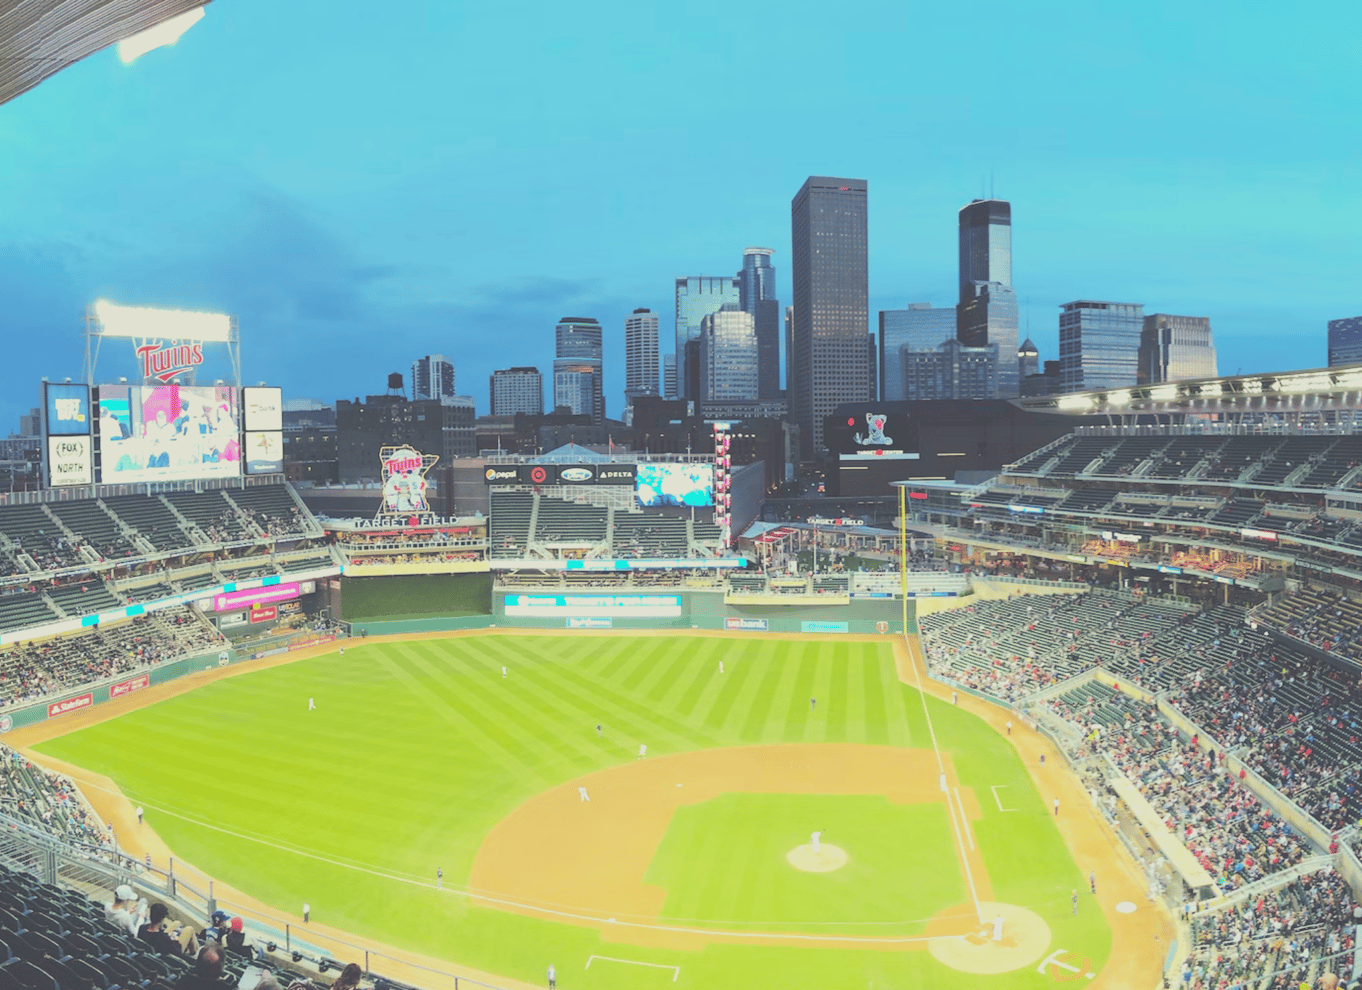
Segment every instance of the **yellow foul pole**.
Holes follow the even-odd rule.
[[[901,592],[902,608],[902,631],[904,635],[908,635],[906,563],[906,487],[899,485],[900,561]]]

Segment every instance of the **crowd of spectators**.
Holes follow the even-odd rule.
[[[120,625],[28,643],[17,643],[0,651],[0,705],[16,704],[59,693],[73,687],[159,664],[173,658],[210,649],[218,643],[217,635],[184,610],[173,613],[161,613],[155,620],[143,615]],[[170,630],[168,634],[157,622],[165,622]]]
[[[1362,909],[1341,876],[1330,868],[1295,879],[1280,887],[1255,895],[1223,911],[1191,916],[1192,951],[1182,967],[1182,985],[1189,990],[1211,990],[1231,985],[1280,987],[1317,986],[1315,979],[1326,969],[1347,974],[1352,972],[1357,925],[1362,921]]]
[[[109,840],[109,834],[69,778],[34,764],[16,751],[0,744],[0,811],[11,817],[66,838],[89,844],[102,845]]]

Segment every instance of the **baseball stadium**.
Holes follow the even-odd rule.
[[[433,990],[557,986],[570,990],[937,987],[1266,990],[1362,976],[1355,948],[1362,920],[1362,742],[1362,365],[1011,401],[1011,419],[1070,417],[1073,425],[976,485],[910,476],[918,450],[881,458],[890,436],[931,444],[930,429],[871,410],[858,458],[894,473],[879,518],[762,519],[763,462],[736,457],[729,423],[713,422],[713,449],[661,455],[569,445],[537,455],[498,453],[442,474],[441,457],[395,427],[375,453],[375,484],[339,495],[286,479],[282,389],[243,385],[235,318],[94,302],[86,315],[84,380],[42,383],[43,485],[0,500],[0,990],[160,990],[183,985],[199,943],[224,945],[221,986]],[[38,40],[63,50],[34,76],[0,74],[0,102],[119,38],[200,3],[43,4],[72,22]],[[214,386],[195,383],[215,359],[226,371]]]

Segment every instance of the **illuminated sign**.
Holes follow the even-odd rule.
[[[877,412],[866,412],[865,417],[867,429],[864,438],[859,432],[853,435],[854,442],[861,446],[886,446],[893,443],[893,438],[885,435],[884,430],[887,424],[888,418],[886,414]],[[850,422],[854,426],[854,419]]]
[[[243,388],[242,395],[243,426],[246,431],[282,431],[282,389],[277,387],[257,387]]]
[[[93,696],[90,692],[82,695],[51,703],[47,707],[47,714],[49,718],[55,717],[63,714],[93,706]]]
[[[426,472],[439,460],[438,455],[423,455],[409,445],[381,447],[380,455],[383,487],[383,495],[377,515],[393,515],[428,512]]]
[[[91,431],[90,402],[89,389],[87,385],[46,383],[45,387],[46,403],[46,428],[48,436],[88,435]]]
[[[301,590],[297,583],[287,583],[241,591],[224,593],[214,596],[213,603],[214,611],[231,611],[254,605],[271,603],[299,597]]]
[[[590,616],[606,614],[627,617],[678,617],[683,613],[680,595],[534,595],[506,595],[504,606],[506,615],[533,616]]]
[[[283,451],[282,432],[272,432],[247,432],[244,436],[244,446],[243,450],[246,473],[251,475],[283,473]]]
[[[1253,529],[1241,529],[1241,535],[1246,538],[1270,541],[1277,541],[1278,535],[1276,532]]]
[[[1007,505],[1008,510],[1015,513],[1036,514],[1044,514],[1044,508],[1039,506],[1021,505]]]
[[[135,349],[142,366],[142,377],[146,380],[155,379],[165,383],[182,373],[192,370],[203,363],[202,343],[178,344],[167,346],[159,341],[153,344],[144,344]]]
[[[119,697],[147,688],[149,684],[149,675],[144,675],[112,685],[109,691],[110,699]]]
[[[93,483],[91,439],[87,436],[50,436],[47,441],[47,470],[49,487],[63,487],[89,485]]]

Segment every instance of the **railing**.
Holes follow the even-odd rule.
[[[280,965],[312,968],[323,962],[333,969],[335,961],[363,961],[364,972],[373,980],[399,981],[431,990],[458,990],[465,986],[501,990],[506,988],[464,976],[453,970],[435,968],[343,938],[318,932],[308,924],[225,897],[212,877],[172,858],[162,865],[139,860],[119,851],[65,841],[0,813],[0,864],[48,883],[73,887],[95,897],[106,897],[117,885],[128,884],[140,895],[173,905],[172,913],[196,922],[194,928],[206,926],[211,912],[221,909],[242,917],[251,941],[263,951],[271,944],[283,952]]]

